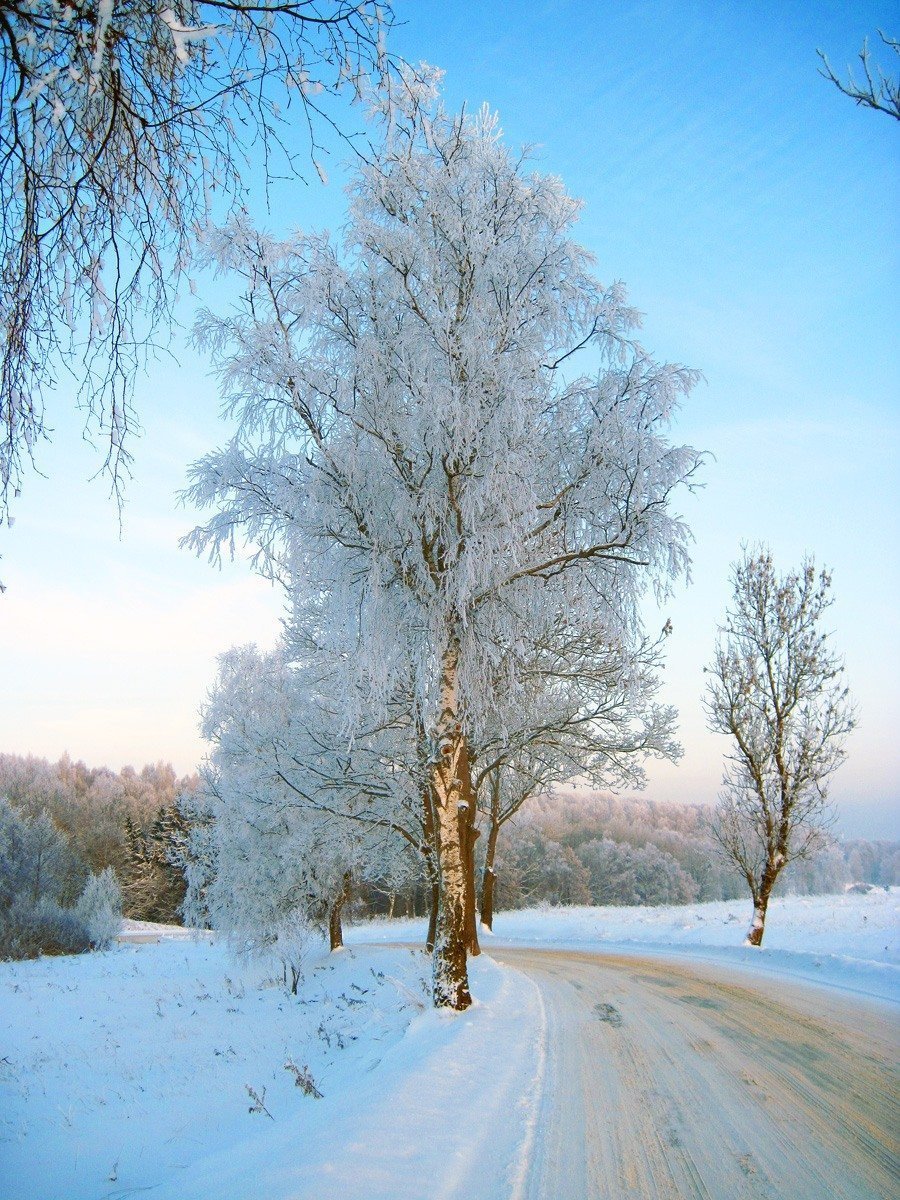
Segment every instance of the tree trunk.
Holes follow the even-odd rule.
[[[753,918],[744,944],[761,947],[764,932],[767,909],[771,893],[779,874],[788,859],[782,853],[770,851],[770,856],[757,889],[751,889],[754,905]]]
[[[436,938],[437,926],[440,904],[440,885],[436,878],[431,884],[430,893],[429,924],[426,939],[426,949],[429,953],[434,951]]]
[[[350,894],[352,877],[351,870],[346,870],[343,875],[340,888],[331,906],[329,913],[329,927],[330,949],[333,951],[343,946],[342,926],[341,915],[343,906]]]
[[[767,898],[764,902],[761,898],[754,898],[753,918],[744,943],[751,946],[760,946],[763,938],[767,904]]]
[[[433,963],[433,997],[435,1006],[463,1010],[471,1004],[467,972],[467,865],[470,852],[465,835],[469,809],[474,806],[469,765],[468,745],[459,721],[457,685],[458,644],[453,639],[443,655],[441,678],[441,707],[436,729],[437,755],[431,766],[431,778],[440,899]]]
[[[429,887],[428,896],[428,907],[429,922],[425,945],[426,950],[430,953],[434,952],[440,904],[440,874],[437,859],[437,843],[433,800],[430,787],[424,787],[421,794],[422,810],[423,853]]]
[[[762,944],[768,903],[774,880],[770,882],[765,875],[759,889],[753,893],[753,918],[745,940],[745,944],[758,947]]]
[[[460,810],[460,838],[463,849],[466,878],[466,889],[465,893],[466,911],[465,929],[466,947],[469,954],[476,956],[480,954],[477,929],[477,903],[475,869],[475,844],[480,834],[475,826],[476,808],[473,795],[473,803],[468,807]]]
[[[494,902],[495,873],[493,867],[500,825],[492,822],[488,838],[482,883],[480,908],[482,924],[488,929],[492,930]]]
[[[491,782],[491,820],[487,843],[482,883],[480,907],[481,921],[486,928],[492,930],[494,899],[495,874],[493,869],[500,827],[500,771],[498,767],[493,771]]]

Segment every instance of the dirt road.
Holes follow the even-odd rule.
[[[851,1000],[840,993],[729,973],[725,969],[660,959],[528,950],[497,950],[493,956],[527,973],[540,986],[547,1018],[547,1051],[542,1104],[525,1195],[530,1200],[655,1200],[702,1197],[708,1200],[891,1200],[900,1195],[900,1091],[897,1019],[887,1006]]]

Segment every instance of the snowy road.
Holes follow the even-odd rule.
[[[492,955],[527,974],[539,985],[546,1010],[548,1045],[544,1093],[526,1196],[530,1200],[570,1200],[574,1197],[735,1200],[823,1200],[869,1200],[900,1195],[898,1045],[896,1009],[843,996],[835,991],[734,974],[721,967],[634,956],[623,957],[522,949],[496,949]]]

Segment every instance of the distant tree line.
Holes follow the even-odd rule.
[[[180,777],[165,762],[117,772],[62,758],[56,764],[35,757],[0,754],[0,958],[82,950],[107,938],[110,905],[131,918],[180,923],[185,892],[184,864],[189,814],[197,808],[199,777]],[[494,862],[497,909],[513,909],[536,905],[665,905],[740,898],[747,892],[743,880],[723,862],[710,832],[711,806],[663,804],[643,798],[564,790],[532,800],[529,808],[503,827]],[[857,840],[827,842],[812,860],[793,863],[781,874],[776,891],[805,894],[835,892],[856,881],[884,887],[900,885],[900,842]],[[385,874],[383,882],[359,877],[350,910],[355,917],[428,915],[431,897],[428,879],[408,870]],[[484,871],[483,851],[476,870]]]
[[[526,820],[511,828],[497,882],[501,907],[511,908],[541,902],[577,902],[555,899],[554,886],[532,885],[534,858],[542,856],[559,862],[564,855],[583,898],[578,903],[607,904],[671,904],[739,898],[746,894],[745,882],[723,862],[711,835],[712,806],[666,804],[636,797],[563,792],[534,801]],[[900,885],[900,843],[893,841],[829,840],[811,860],[792,863],[778,880],[777,893],[817,894],[839,891],[853,881],[882,886]]]
[[[185,890],[183,873],[173,862],[186,829],[177,801],[197,788],[196,776],[178,777],[171,765],[162,762],[145,766],[139,772],[128,765],[117,773],[105,767],[91,768],[66,756],[54,763],[33,756],[0,755],[0,957],[26,957],[34,954],[76,952],[107,941],[118,927],[118,916],[178,923]],[[77,915],[85,916],[85,894],[95,906],[117,912],[113,932],[96,930]],[[102,895],[98,900],[95,881],[102,881]]]
[[[639,797],[565,791],[534,799],[528,809],[504,828],[495,863],[497,908],[509,910],[535,905],[664,905],[744,898],[746,882],[724,862],[710,833],[713,806],[666,804]],[[792,863],[777,881],[776,893],[817,894],[837,892],[855,881],[885,887],[900,885],[900,841],[828,840],[812,860]],[[363,911],[396,915],[420,915],[427,912],[427,892],[422,886],[392,893],[363,890]]]

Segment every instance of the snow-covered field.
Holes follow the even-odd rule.
[[[428,1006],[428,960],[420,951],[384,944],[422,936],[422,923],[376,922],[349,931],[350,949],[310,959],[299,997],[292,996],[262,968],[235,964],[222,945],[159,928],[131,926],[131,941],[103,954],[0,965],[0,1194],[11,1200],[88,1200],[149,1194],[167,1199],[315,1197],[319,1200],[466,1196],[474,1200],[521,1195],[533,1143],[545,1045],[540,995],[531,980],[482,956],[471,965],[477,1004],[464,1015],[435,1014]],[[500,914],[485,943],[641,949],[719,959],[737,967],[806,976],[823,983],[900,1001],[899,888],[890,893],[773,901],[763,951],[741,949],[748,906],[736,903],[661,909],[565,909]],[[294,1082],[299,1074],[323,1094],[320,1100]]]
[[[462,1016],[437,1015],[429,1006],[429,958],[419,950],[368,946],[313,958],[297,998],[262,969],[237,965],[222,945],[131,923],[138,940],[105,953],[0,965],[0,1195],[6,1200],[93,1200],[152,1192],[153,1197],[249,1200],[253,1197],[423,1197],[422,1166],[427,1164],[446,1194],[507,1195],[527,1144],[527,1118],[493,1133],[497,1113],[531,1103],[521,1084],[535,1075],[539,1022],[535,989],[524,977],[483,958],[472,973],[480,1004]],[[494,1177],[478,1163],[481,1138],[491,1136]],[[307,1076],[323,1097],[304,1094],[289,1063]],[[499,1052],[502,1067],[484,1089],[485,1065]],[[441,1089],[435,1089],[439,1059],[451,1061]],[[454,1106],[476,1125],[475,1135],[459,1126]],[[481,1090],[484,1099],[473,1107],[466,1098]],[[528,1029],[536,1031],[530,1044],[520,1037]]]

